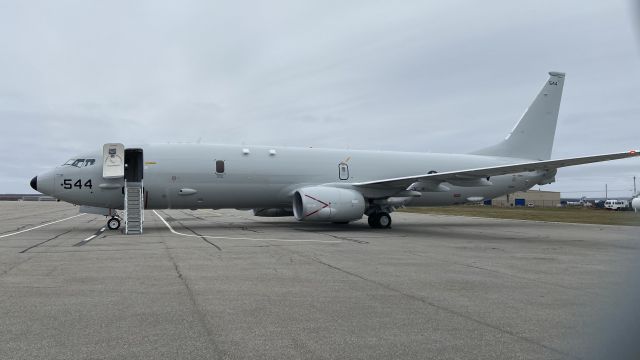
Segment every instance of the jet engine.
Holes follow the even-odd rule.
[[[363,195],[359,192],[354,190],[321,186],[315,186],[311,187],[306,187],[295,191],[293,201],[293,211],[296,219],[302,221],[314,221],[345,222],[362,219],[365,209],[365,201]]]
[[[636,213],[637,212],[640,211],[640,195],[632,200],[632,207]]]

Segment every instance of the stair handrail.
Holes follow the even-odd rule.
[[[125,226],[125,234],[128,234],[128,190],[127,181],[125,178],[124,183],[124,198],[123,211]]]
[[[140,205],[139,203],[140,209],[140,220],[141,218],[140,226],[141,234],[142,232],[144,220],[144,202],[145,204],[144,197],[144,190],[143,192],[144,187],[143,180],[141,180],[140,183],[140,197],[139,195],[140,201]]]

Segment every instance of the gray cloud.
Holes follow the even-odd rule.
[[[0,146],[0,192],[29,192],[28,180],[38,172],[83,150],[99,148],[103,142],[185,142],[244,143],[441,152],[467,152],[502,139],[532,100],[551,69],[568,72],[553,157],[585,155],[638,148],[640,69],[631,4],[619,1],[600,3],[539,1],[481,3],[464,1],[429,4],[422,2],[299,2],[119,1],[97,2],[73,1],[3,2],[0,20],[0,118],[3,128]],[[560,171],[558,183],[545,188],[567,191],[601,189],[605,181],[627,186],[640,166],[632,160]]]

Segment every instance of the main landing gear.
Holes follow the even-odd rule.
[[[373,212],[375,213],[371,213],[368,217],[368,221],[369,225],[373,228],[389,228],[391,225],[392,221],[390,216],[389,213],[385,212]]]
[[[120,218],[116,216],[112,216],[107,222],[107,225],[108,229],[112,230],[116,230],[120,227],[121,223]]]

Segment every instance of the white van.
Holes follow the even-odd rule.
[[[604,206],[606,209],[613,210],[623,210],[628,208],[630,203],[626,200],[606,200]]]

